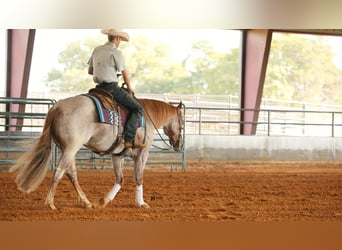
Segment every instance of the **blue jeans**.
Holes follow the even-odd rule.
[[[117,83],[113,82],[114,83],[102,83],[97,85],[96,88],[101,88],[106,90],[110,92],[115,100],[130,111],[130,113],[127,119],[126,125],[124,131],[124,137],[125,141],[134,142],[135,137],[139,122],[143,116],[144,112],[144,109],[138,101],[125,90],[123,88],[119,87]]]

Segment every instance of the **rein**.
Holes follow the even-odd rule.
[[[173,149],[173,146],[166,142],[167,141],[163,138],[154,122],[151,116],[147,110],[145,110],[145,111],[151,122],[154,128],[157,132],[159,136],[164,143],[167,147],[168,148],[162,148],[153,144],[151,145],[154,147],[163,150]],[[128,88],[127,83],[124,82],[121,87],[122,88],[126,91],[128,91],[127,86]],[[179,115],[177,111],[177,117],[179,124],[180,122]],[[145,143],[146,135],[146,126],[145,129],[145,134],[143,142],[144,141]],[[139,102],[137,98],[133,95],[133,99],[134,98]],[[147,124],[146,125],[147,127]]]
[[[168,144],[165,140],[160,133],[151,116],[147,110],[145,108],[145,111],[151,122],[154,128],[157,132],[159,136],[164,143],[168,148],[162,148],[157,146],[153,144],[152,145],[153,147],[158,148],[162,150],[174,149],[172,147],[172,145]],[[126,90],[127,91],[128,91],[126,86],[128,85],[125,83],[123,83],[122,86],[122,88]],[[147,125],[146,123],[145,132],[144,141],[145,143],[146,135],[146,129]],[[133,98],[135,98],[139,103],[139,101],[133,94]],[[178,114],[177,112],[177,116],[178,118]]]
[[[150,120],[154,128],[157,132],[159,136],[164,143],[168,148],[162,148],[153,144],[152,145],[153,147],[158,148],[162,150],[174,149],[173,148],[169,143],[167,143],[160,133],[152,118],[147,110],[146,109],[146,113]],[[178,117],[178,114],[177,115]]]

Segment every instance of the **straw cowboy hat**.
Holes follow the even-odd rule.
[[[102,29],[101,32],[103,34],[117,36],[121,37],[122,40],[127,42],[129,41],[129,37],[128,33],[125,32],[121,30],[113,29]]]

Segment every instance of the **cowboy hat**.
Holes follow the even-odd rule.
[[[128,33],[125,32],[121,30],[113,29],[102,29],[101,32],[103,34],[115,36],[117,36],[121,37],[122,40],[127,42],[129,41],[129,37]]]

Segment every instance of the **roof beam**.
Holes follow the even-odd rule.
[[[35,34],[35,29],[9,29],[7,32],[7,68],[6,91],[6,97],[15,98],[27,98],[27,93],[32,57]],[[17,130],[16,128],[21,128],[21,126],[16,126],[24,124],[22,119],[11,119],[6,121],[6,127],[10,130]],[[25,105],[12,104],[6,106],[6,112],[25,112]],[[10,129],[14,127],[15,129]]]
[[[256,133],[256,128],[257,126],[255,122],[258,120],[259,112],[257,111],[260,107],[266,71],[272,36],[272,30],[259,30],[244,30],[242,34],[241,72],[240,97],[240,135],[252,135]]]

